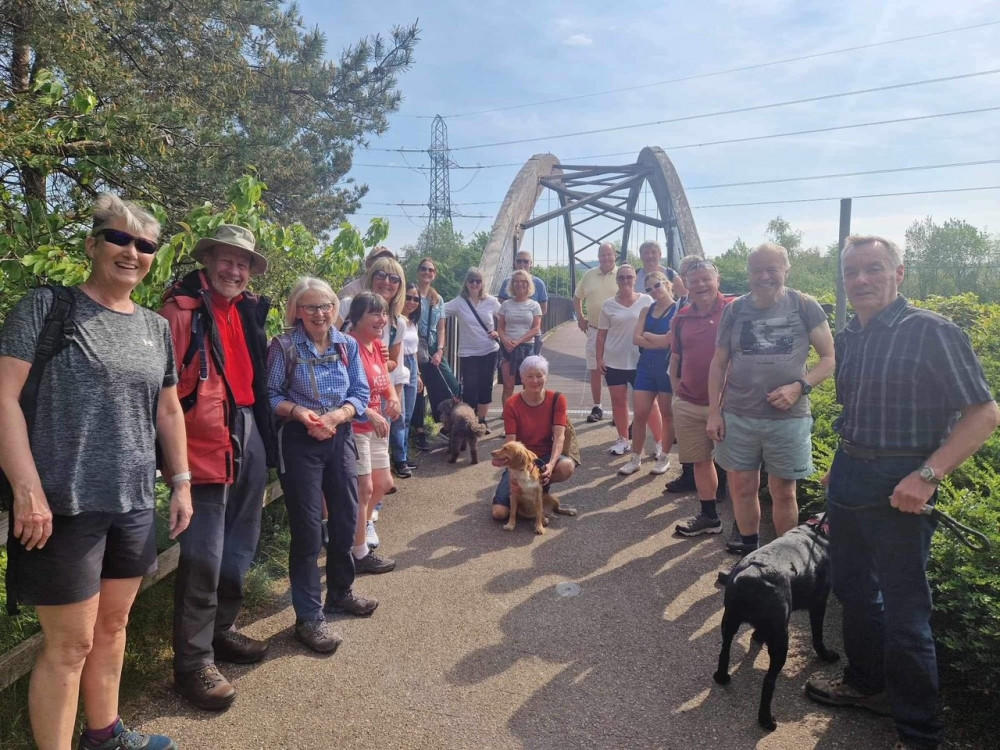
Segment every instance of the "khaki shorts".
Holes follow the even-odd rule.
[[[678,456],[681,463],[696,463],[713,459],[714,442],[709,438],[706,430],[709,411],[709,407],[697,405],[684,401],[675,394],[672,402],[673,424],[678,445]]]
[[[593,326],[589,326],[586,333],[587,340],[585,352],[586,362],[586,366],[589,371],[597,370],[596,343],[598,329]]]
[[[371,474],[373,470],[382,469],[388,469],[390,465],[388,438],[379,438],[374,431],[362,432],[355,431],[354,437],[358,452],[357,475],[362,476]]]

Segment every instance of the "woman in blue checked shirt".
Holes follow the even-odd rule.
[[[339,300],[325,281],[304,277],[295,284],[287,303],[284,322],[291,331],[273,340],[268,353],[268,387],[271,407],[279,423],[279,472],[291,533],[289,569],[293,607],[296,613],[295,637],[315,652],[332,653],[341,643],[341,637],[327,628],[323,610],[369,616],[379,603],[353,593],[355,571],[351,552],[358,513],[357,452],[350,421],[356,417],[363,422],[370,394],[356,342],[333,328]],[[326,604],[323,600],[317,561],[322,542],[321,517],[324,499],[328,513],[329,542],[326,547]]]

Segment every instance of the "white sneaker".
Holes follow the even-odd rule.
[[[629,459],[626,464],[621,467],[618,471],[618,474],[623,475],[629,475],[633,474],[639,470],[641,465],[641,457],[635,454],[633,454]]]
[[[375,524],[371,521],[367,521],[366,528],[365,541],[368,546],[372,548],[378,548],[380,541],[375,529]]]
[[[671,464],[669,454],[662,452],[657,456],[655,464],[650,473],[656,475],[661,475],[667,472]]]
[[[610,453],[620,456],[632,450],[628,439],[620,437],[618,439],[609,450]]]

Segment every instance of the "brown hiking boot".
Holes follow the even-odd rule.
[[[805,690],[807,697],[821,704],[839,707],[855,707],[864,709],[881,716],[891,716],[891,708],[887,694],[884,690],[873,694],[866,694],[846,684],[842,675],[834,677],[813,676],[806,683]]]
[[[174,685],[176,692],[197,707],[206,710],[223,710],[229,707],[236,696],[236,690],[219,671],[214,663],[192,672],[174,672]]]
[[[296,623],[294,629],[294,637],[314,652],[326,654],[335,652],[343,640],[337,633],[333,632],[324,620],[312,620]]]
[[[249,664],[259,662],[265,655],[268,649],[268,644],[263,641],[253,639],[236,631],[227,631],[216,633],[213,640],[213,648],[216,661],[243,664]]]
[[[340,614],[344,613],[359,617],[367,617],[372,615],[379,603],[377,599],[361,597],[350,589],[347,593],[335,599],[330,599],[323,608],[323,612],[327,614]]]

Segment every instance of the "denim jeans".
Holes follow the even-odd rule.
[[[404,463],[408,460],[408,436],[416,399],[416,391],[418,375],[418,367],[415,355],[405,355],[404,364],[409,370],[411,375],[409,383],[403,385],[403,408],[401,416],[392,422],[390,432],[390,446],[392,461],[397,464]]]
[[[839,450],[832,465],[828,495],[833,590],[843,606],[844,645],[848,663],[845,672],[845,683],[866,693],[887,690],[897,731],[906,743],[918,748],[934,748],[940,743],[944,727],[938,715],[938,670],[930,623],[932,604],[926,569],[935,522],[928,516],[899,512],[888,501],[898,481],[924,463],[920,457],[891,457],[867,460],[852,457]]]

